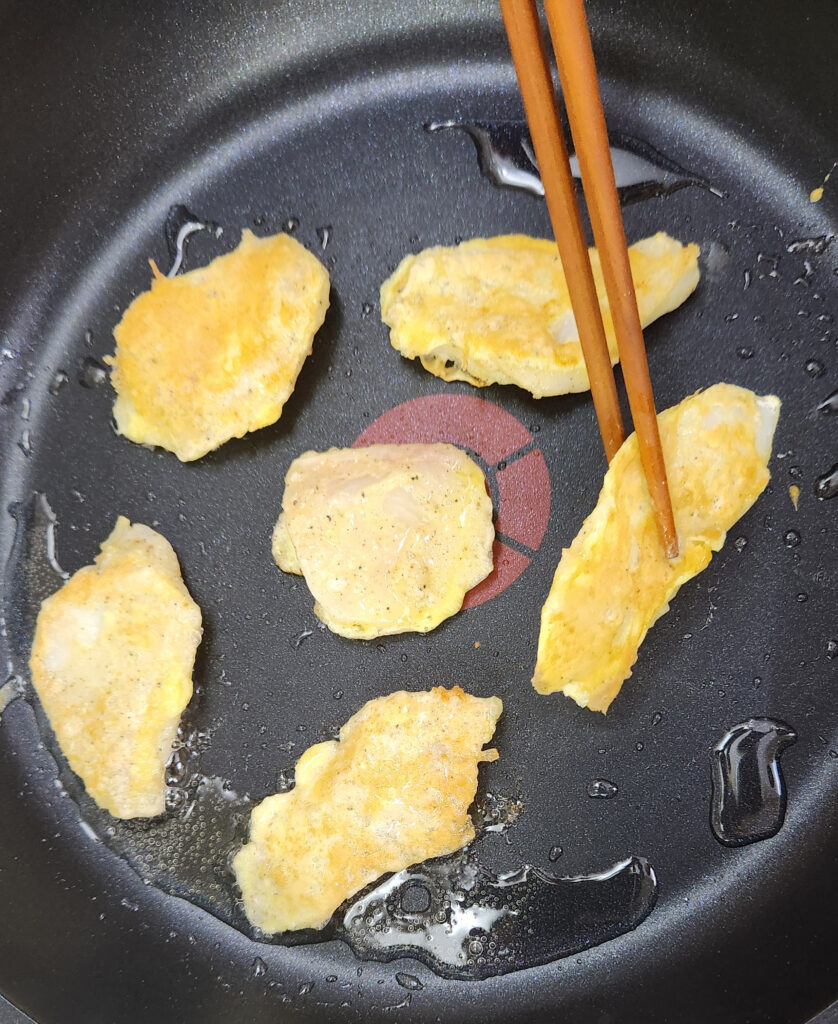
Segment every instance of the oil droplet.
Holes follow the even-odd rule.
[[[372,314],[374,310],[373,304],[369,302],[364,302],[362,306],[362,316],[366,317]]]
[[[740,553],[744,550],[747,545],[747,538],[743,536],[739,536],[734,540],[733,544],[735,549]]]
[[[343,695],[343,691],[338,689],[333,692],[333,699],[338,700],[342,699]]]
[[[798,511],[800,494],[800,486],[793,484],[788,487],[788,494],[795,511]]]
[[[736,351],[737,356],[741,359],[746,360],[753,358],[754,354],[754,349],[746,346],[741,346]]]
[[[805,365],[805,370],[809,376],[816,379],[822,376],[825,372],[825,368],[823,363],[816,359],[809,359]]]
[[[63,387],[69,382],[69,375],[62,369],[58,369],[51,379],[48,388],[49,393],[54,396],[58,394]]]
[[[300,222],[299,218],[295,216],[291,216],[284,221],[282,226],[285,233],[292,234],[299,228]]]
[[[661,721],[663,717],[662,713],[659,712],[655,712],[652,717],[651,724],[656,727]]]
[[[563,852],[563,848],[559,845],[555,845],[550,848],[548,855],[548,860],[551,862],[555,862],[562,856]]]
[[[639,741],[638,741],[635,746],[636,751],[641,753],[644,749],[644,743]]]
[[[314,989],[315,985],[315,981],[309,981],[301,984],[298,988],[298,995],[303,996],[307,995],[309,993]]]
[[[654,872],[643,858],[633,857],[600,874],[565,879],[528,866],[497,876],[475,862],[472,855],[461,853],[396,873],[358,900],[348,911],[337,934],[362,958],[388,961],[407,956],[415,957],[444,977],[455,979],[483,979],[547,963],[597,945],[636,927],[653,909],[657,888]],[[413,895],[405,899],[410,889],[420,889],[425,893],[424,909],[414,909]]]
[[[412,975],[402,972],[398,972],[395,977],[396,982],[403,988],[412,991],[417,991],[422,990],[424,986],[419,979]]]
[[[741,846],[774,836],[782,826],[786,807],[786,793],[779,765],[779,755],[798,738],[794,730],[783,722],[768,718],[752,718],[735,726],[725,734],[712,749],[712,781],[711,826],[717,839],[726,846]]]
[[[799,592],[796,597],[797,602],[802,604],[808,601],[808,594],[804,592]]]
[[[305,640],[313,634],[313,630],[307,629],[309,630],[304,630],[290,640],[292,647],[299,648]]]
[[[817,479],[815,487],[815,494],[819,500],[827,500],[835,497],[838,493],[838,464],[836,464],[826,473]]]
[[[828,414],[838,412],[838,389],[836,389],[816,407],[819,412],[828,413]]]
[[[815,203],[819,202],[822,198],[824,193],[824,186],[819,186],[811,191],[809,198],[811,203]]]
[[[609,799],[615,797],[618,792],[618,788],[616,784],[606,779],[595,779],[588,784],[586,792],[589,797],[600,799]]]
[[[218,239],[224,230],[215,222],[198,217],[182,204],[174,204],[169,208],[164,225],[164,234],[171,264],[166,276],[172,278],[185,268],[187,242],[192,235],[201,231],[206,231]]]
[[[252,963],[252,973],[255,978],[263,977],[268,971],[267,965],[261,957],[256,957]]]
[[[797,530],[791,529],[785,533],[783,540],[786,547],[793,548],[799,545],[801,540],[801,536]]]
[[[321,227],[316,228],[316,234],[320,244],[321,250],[325,251],[329,244],[331,238],[332,230],[333,230],[331,225],[326,225]]]
[[[828,640],[826,646],[826,654],[828,658],[833,659],[838,657],[838,642],[834,640]]]
[[[4,712],[10,703],[22,694],[24,686],[23,680],[20,676],[13,674],[8,677],[0,689],[0,722]]]
[[[80,384],[89,389],[94,389],[99,387],[105,383],[107,379],[107,372],[104,366],[95,359],[88,356],[83,359],[78,379]]]

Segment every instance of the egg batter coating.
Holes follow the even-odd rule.
[[[590,386],[556,242],[519,235],[470,240],[454,247],[434,247],[406,257],[380,289],[381,317],[390,328],[391,345],[408,358],[419,358],[426,370],[447,381],[460,380],[481,387],[494,383],[514,384],[532,393],[536,398],[588,390]],[[682,304],[695,289],[699,279],[696,244],[683,245],[662,232],[631,245],[629,253],[642,325],[646,325]],[[589,249],[612,365],[619,358],[597,250]]]
[[[196,460],[225,442],[273,423],[280,417],[329,305],[329,274],[320,262],[287,233],[260,239],[245,229],[238,249],[214,260],[207,266],[170,279],[156,273],[150,289],[135,298],[114,330],[117,350],[111,359],[113,386],[117,394],[114,413],[118,431],[134,442],[167,448],[184,462]]]
[[[533,685],[539,693],[563,692],[583,707],[605,712],[630,674],[647,630],[667,609],[681,585],[704,569],[722,546],[727,532],[757,499],[771,477],[767,467],[780,408],[779,398],[759,395],[737,386],[719,383],[662,412],[658,418],[680,551],[676,560],[667,559],[661,547],[634,433],[625,441],[608,468],[598,502],[569,549],[564,549],[543,611]]]
[[[77,571],[60,590],[44,601],[39,612],[30,662],[32,681],[68,763],[100,806],[118,818],[152,817],[165,810],[165,763],[170,755],[180,717],[192,694],[192,668],[201,636],[201,614],[182,580],[177,557],[168,541],[153,530],[120,517],[93,564]]]
[[[282,570],[302,574],[316,601],[313,611],[333,631],[346,637],[364,639],[408,631],[427,632],[460,609],[465,593],[491,573],[494,532],[491,503],[482,471],[470,457],[451,444],[374,445],[356,449],[331,449],[323,453],[308,451],[293,461],[286,476],[283,510],[275,527],[272,546],[275,560]]]
[[[398,692],[369,701],[341,728],[339,741],[328,741],[311,746],[296,763],[294,790],[265,798],[251,813],[249,842],[236,855],[233,866],[249,920],[265,933],[323,927],[345,900],[385,873],[396,872],[421,861],[456,851],[474,838],[474,826],[467,811],[476,793],[479,762],[496,760],[498,752],[482,748],[491,739],[503,706],[499,697],[475,698],[457,687],[448,690],[438,686],[428,692]]]

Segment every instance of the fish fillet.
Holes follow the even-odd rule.
[[[280,416],[329,306],[329,274],[319,261],[286,233],[260,239],[245,229],[238,249],[214,260],[207,266],[170,279],[156,274],[149,291],[135,298],[114,330],[117,350],[111,359],[112,381],[117,397],[113,410],[118,431],[134,442],[167,448],[183,461],[196,460],[228,440],[274,423]]]
[[[78,570],[59,591],[44,601],[39,612],[31,657],[32,681],[69,765],[99,805],[119,818],[151,817],[165,810],[165,764],[171,753],[180,716],[192,696],[192,670],[201,635],[201,614],[182,580],[177,558],[169,542],[154,530],[119,517],[113,531],[103,544],[94,564]]]
[[[447,381],[460,380],[480,387],[495,383],[516,385],[539,397],[588,390],[589,382],[556,242],[517,234],[468,241],[454,247],[434,247],[404,258],[390,278],[381,286],[381,318],[390,328],[391,345],[408,358],[419,358],[426,370]],[[631,245],[629,252],[642,326],[677,308],[696,288],[699,278],[697,245],[684,245],[662,232]],[[618,353],[597,250],[589,251],[612,363],[618,362]]]
[[[605,712],[629,675],[647,631],[665,611],[681,586],[707,566],[714,552],[722,547],[727,532],[757,499],[769,480],[768,462],[781,403],[775,396],[758,396],[742,387],[720,383],[659,414],[659,425],[679,543],[679,557],[670,561],[663,554],[641,465],[635,434],[628,438],[610,464],[596,507],[568,549],[564,550],[543,610],[533,685],[542,694],[562,691],[583,707]]]
[[[499,698],[473,698],[457,686],[449,690],[437,687],[428,692],[398,692],[369,701],[341,728],[339,741],[328,741],[309,748],[296,764],[294,790],[268,797],[252,810],[249,841],[234,858],[234,869],[249,920],[266,933],[322,927],[345,900],[385,873],[398,871],[424,860],[453,852],[472,840],[475,833],[468,809],[475,796],[479,763],[497,759],[497,751],[482,749],[491,739],[503,705]]]

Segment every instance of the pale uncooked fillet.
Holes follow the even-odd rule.
[[[630,674],[647,630],[667,609],[681,585],[705,568],[724,542],[726,533],[757,499],[770,478],[768,463],[781,403],[775,396],[760,396],[738,386],[719,383],[662,412],[658,418],[679,544],[679,557],[669,561],[662,551],[634,434],[627,439],[609,466],[596,508],[587,519],[569,549],[564,550],[542,613],[534,687],[542,694],[561,691],[585,708],[605,712]]]
[[[305,453],[293,461],[286,476],[283,509],[273,533],[273,557],[286,572],[302,573],[316,601],[314,611],[331,630],[347,637],[364,639],[408,631],[426,632],[460,609],[465,594],[491,572],[494,535],[491,504],[482,471],[468,455],[450,444],[395,444]]]
[[[112,360],[112,383],[118,395],[113,410],[118,431],[134,442],[167,448],[183,461],[196,460],[228,440],[274,423],[281,415],[329,305],[329,276],[322,263],[286,233],[260,239],[245,229],[238,249],[214,260],[207,266],[170,279],[156,273],[150,289],[133,300],[115,329],[116,350]]]
[[[79,569],[60,590],[44,601],[39,612],[31,657],[32,681],[64,755],[97,803],[117,818],[155,817],[165,810],[165,764],[171,753],[180,717],[192,694],[192,670],[201,635],[201,614],[182,580],[177,558],[169,542],[154,530],[119,517],[112,533],[102,545],[94,565]]]
[[[475,797],[479,762],[497,759],[496,751],[482,749],[491,738],[503,705],[499,697],[476,698],[455,687],[450,690],[438,687],[428,692],[398,692],[369,701],[341,728],[339,741],[328,741],[309,748],[296,764],[294,790],[268,797],[252,810],[249,841],[237,854],[233,864],[249,921],[266,933],[322,927],[345,900],[382,875],[459,849],[474,838],[474,827],[467,810]]]
[[[590,386],[556,242],[517,234],[468,241],[454,247],[434,247],[406,257],[380,289],[381,316],[390,329],[391,345],[408,358],[419,358],[426,369],[446,381],[461,380],[482,387],[493,383],[514,384],[539,397],[587,390]],[[631,245],[629,253],[643,327],[679,306],[694,291],[699,280],[696,244],[683,245],[662,232]],[[619,359],[597,250],[589,251],[612,363]]]

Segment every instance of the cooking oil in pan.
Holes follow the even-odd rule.
[[[4,575],[0,616],[0,627],[3,631],[11,657],[10,671],[24,677],[27,672],[29,650],[41,602],[60,587],[68,577],[57,561],[55,543],[56,517],[45,495],[40,493],[33,493],[28,500],[11,504],[8,509],[16,524],[14,539]]]
[[[206,231],[217,238],[222,234],[223,228],[214,222],[198,217],[182,204],[175,204],[170,207],[165,222],[164,231],[171,264],[166,276],[171,278],[177,275],[181,270],[185,269],[186,247],[189,238],[197,232]]]
[[[66,765],[38,702],[33,704],[44,741],[54,753],[61,783],[77,804],[86,826],[129,864],[146,883],[189,900],[253,938],[290,945],[341,938],[362,958],[380,960],[415,957],[446,977],[478,979],[546,963],[605,941],[636,927],[654,907],[657,888],[654,872],[646,861],[636,856],[601,874],[570,878],[548,875],[529,865],[505,876],[492,874],[479,864],[473,848],[411,868],[379,882],[340,909],[325,929],[272,936],[255,933],[246,920],[231,867],[232,857],[246,840],[252,801],[226,781],[200,773],[199,760],[211,737],[193,727],[187,710],[166,768],[168,789],[167,812],[156,819],[117,820],[99,808]],[[24,675],[39,605],[67,579],[55,556],[56,519],[44,495],[37,494],[10,509],[17,526],[4,592],[4,625],[17,661],[13,668]],[[521,810],[521,799],[488,793],[479,801],[478,832],[502,831],[514,823]]]
[[[838,464],[836,464],[826,473],[817,478],[815,486],[815,493],[817,498],[821,500],[825,500],[833,498],[838,494]]]
[[[16,697],[20,696],[23,690],[23,681],[19,676],[12,674],[7,679],[4,684],[0,687],[0,720],[2,720],[2,714],[8,706]]]
[[[91,357],[85,357],[82,362],[78,380],[81,385],[89,389],[95,389],[102,386],[107,380],[107,371],[104,366],[95,359]]]
[[[519,189],[543,198],[544,192],[526,123],[522,121],[490,122],[448,121],[430,121],[423,126],[427,132],[432,133],[453,129],[463,130],[474,141],[480,170],[489,181],[499,186]],[[611,136],[611,160],[622,204],[670,194],[691,185],[707,189],[717,195],[721,194],[702,178],[684,169],[643,141],[622,134]],[[571,155],[571,171],[575,178],[580,177],[577,157]]]
[[[741,846],[775,836],[783,824],[787,798],[779,763],[779,755],[798,738],[794,730],[784,723],[770,718],[752,718],[733,727],[714,746],[712,756],[712,784],[711,825],[716,838],[726,846]]]
[[[406,956],[415,957],[445,977],[467,980],[485,978],[554,961],[623,934],[642,922],[654,906],[657,889],[654,872],[644,859],[635,856],[600,874],[569,878],[550,875],[528,865],[505,875],[490,874],[475,861],[473,852],[467,850],[450,857],[434,861],[394,874],[354,903],[346,913],[337,934],[361,957],[387,961]]]
[[[817,410],[822,413],[829,414],[838,412],[838,388],[829,395],[817,406]]]

